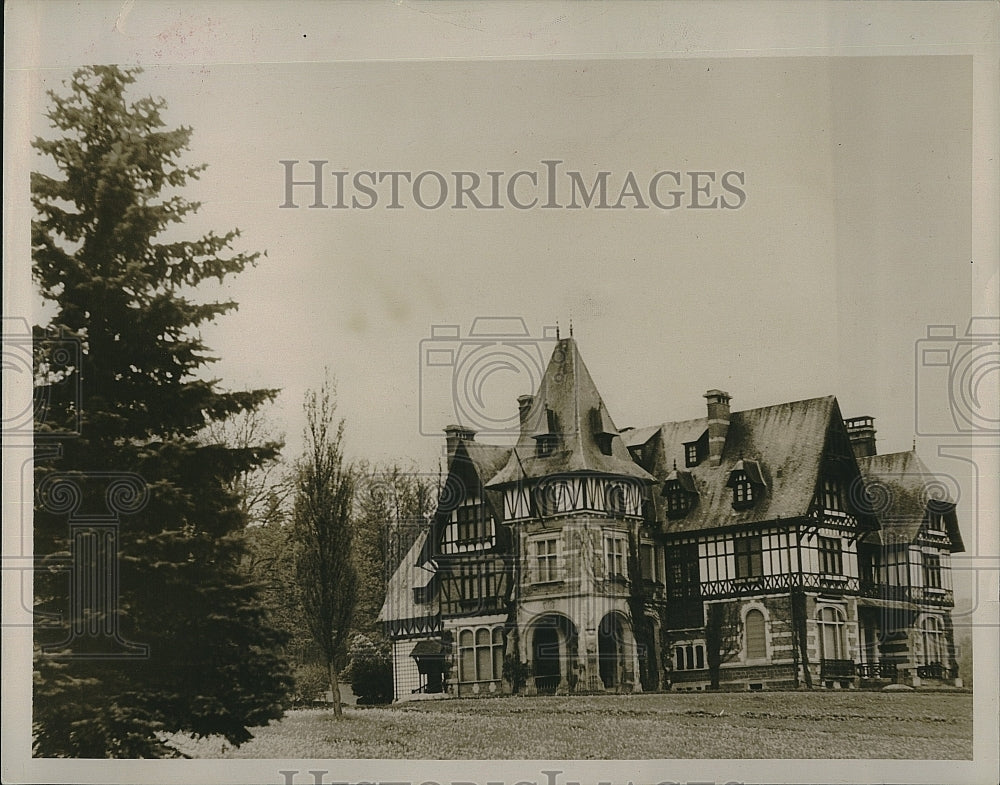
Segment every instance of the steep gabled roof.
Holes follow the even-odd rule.
[[[449,463],[449,477],[441,496],[450,495],[454,503],[459,503],[470,492],[477,496],[482,495],[496,521],[502,523],[502,496],[497,492],[486,488],[487,483],[507,462],[511,455],[511,447],[477,443],[473,441],[461,441],[457,447]],[[434,521],[437,529],[446,524],[454,508],[453,506],[440,507]],[[456,483],[463,487],[456,487]]]
[[[441,539],[456,507],[471,495],[482,498],[496,523],[502,524],[502,494],[485,486],[488,480],[506,464],[511,454],[511,448],[498,445],[483,444],[470,440],[462,440],[456,445],[454,453],[449,457],[448,476],[439,496],[438,504],[431,526],[431,535],[426,541],[424,549],[419,558],[422,562],[432,559],[438,551]],[[498,545],[505,543],[504,527],[497,525]]]
[[[643,466],[658,478],[666,478],[676,467],[688,470],[698,495],[696,503],[684,517],[672,520],[666,517],[664,528],[670,534],[804,516],[809,512],[815,493],[828,429],[833,421],[842,425],[839,408],[833,395],[732,413],[720,464],[712,467],[706,460],[693,467],[685,467],[685,444],[697,440],[708,427],[707,418],[662,424],[642,443],[630,438],[630,446],[643,448]],[[733,510],[731,487],[727,486],[732,471],[755,460],[765,488],[762,496],[749,509]],[[650,429],[632,431],[637,437],[647,435]]]
[[[438,610],[438,601],[436,597],[429,603],[419,604],[415,601],[414,589],[425,587],[434,575],[431,570],[423,566],[422,552],[429,533],[425,529],[417,537],[388,582],[385,600],[377,618],[381,622],[388,622],[419,618],[436,614]]]
[[[860,458],[858,462],[868,494],[868,504],[881,523],[881,531],[870,533],[866,538],[867,542],[884,545],[914,543],[926,519],[928,511],[943,515],[946,531],[951,541],[951,552],[965,551],[958,527],[954,503],[943,484],[918,457],[915,450]]]
[[[489,482],[506,464],[511,457],[512,449],[504,446],[485,444],[473,441],[462,441],[456,453],[456,457],[462,456],[460,450],[464,448],[465,454],[474,466],[479,479],[483,485]]]
[[[490,486],[519,481],[525,477],[533,478],[568,472],[591,472],[651,479],[650,475],[633,461],[581,357],[574,338],[565,338],[558,341],[527,416],[513,454],[502,469],[490,480]],[[552,436],[555,443],[551,454],[541,457],[537,453],[538,437]],[[610,456],[602,451],[600,443],[602,439],[610,442]]]

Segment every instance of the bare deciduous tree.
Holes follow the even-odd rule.
[[[724,602],[707,604],[705,633],[706,639],[706,656],[709,669],[711,688],[718,689],[720,685],[720,673],[722,664],[729,661],[741,650],[743,626],[739,603],[735,602]]]
[[[285,522],[289,514],[288,505],[293,487],[293,480],[286,465],[277,453],[284,447],[284,434],[275,432],[265,407],[241,412],[226,420],[211,422],[205,431],[205,442],[225,445],[231,450],[247,453],[248,458],[257,457],[262,445],[274,450],[274,455],[256,465],[249,466],[236,474],[228,484],[239,501],[250,525],[265,525]]]
[[[306,420],[304,452],[296,466],[293,525],[296,548],[296,578],[300,589],[302,606],[310,632],[323,653],[329,677],[335,716],[343,715],[337,670],[344,657],[356,599],[357,577],[352,555],[353,539],[351,517],[355,491],[354,467],[345,464],[342,447],[345,420],[336,421],[335,386],[328,379],[319,391],[308,391],[304,406]]]

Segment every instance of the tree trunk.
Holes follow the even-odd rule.
[[[341,699],[341,695],[338,677],[336,669],[332,660],[328,662],[328,670],[333,706],[334,716],[339,718],[343,716],[343,711]]]
[[[798,650],[805,684],[808,689],[813,689],[812,676],[809,666],[808,647],[808,639],[806,621],[806,600],[804,592],[800,588],[794,590],[792,594],[792,614],[796,645]]]

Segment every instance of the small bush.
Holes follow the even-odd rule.
[[[352,638],[349,650],[349,663],[345,676],[349,680],[352,689],[357,698],[358,705],[374,705],[391,703],[393,696],[393,677],[392,666],[387,642],[358,633]]]
[[[293,702],[298,705],[307,704],[323,699],[329,688],[329,677],[326,667],[317,663],[307,663],[295,666],[293,673],[294,681],[294,692],[292,696]]]

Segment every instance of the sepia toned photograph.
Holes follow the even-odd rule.
[[[16,2],[5,6],[3,416],[3,777],[5,782],[420,783],[579,785],[583,783],[996,782],[998,770],[1000,358],[997,11],[994,3],[464,3]]]

